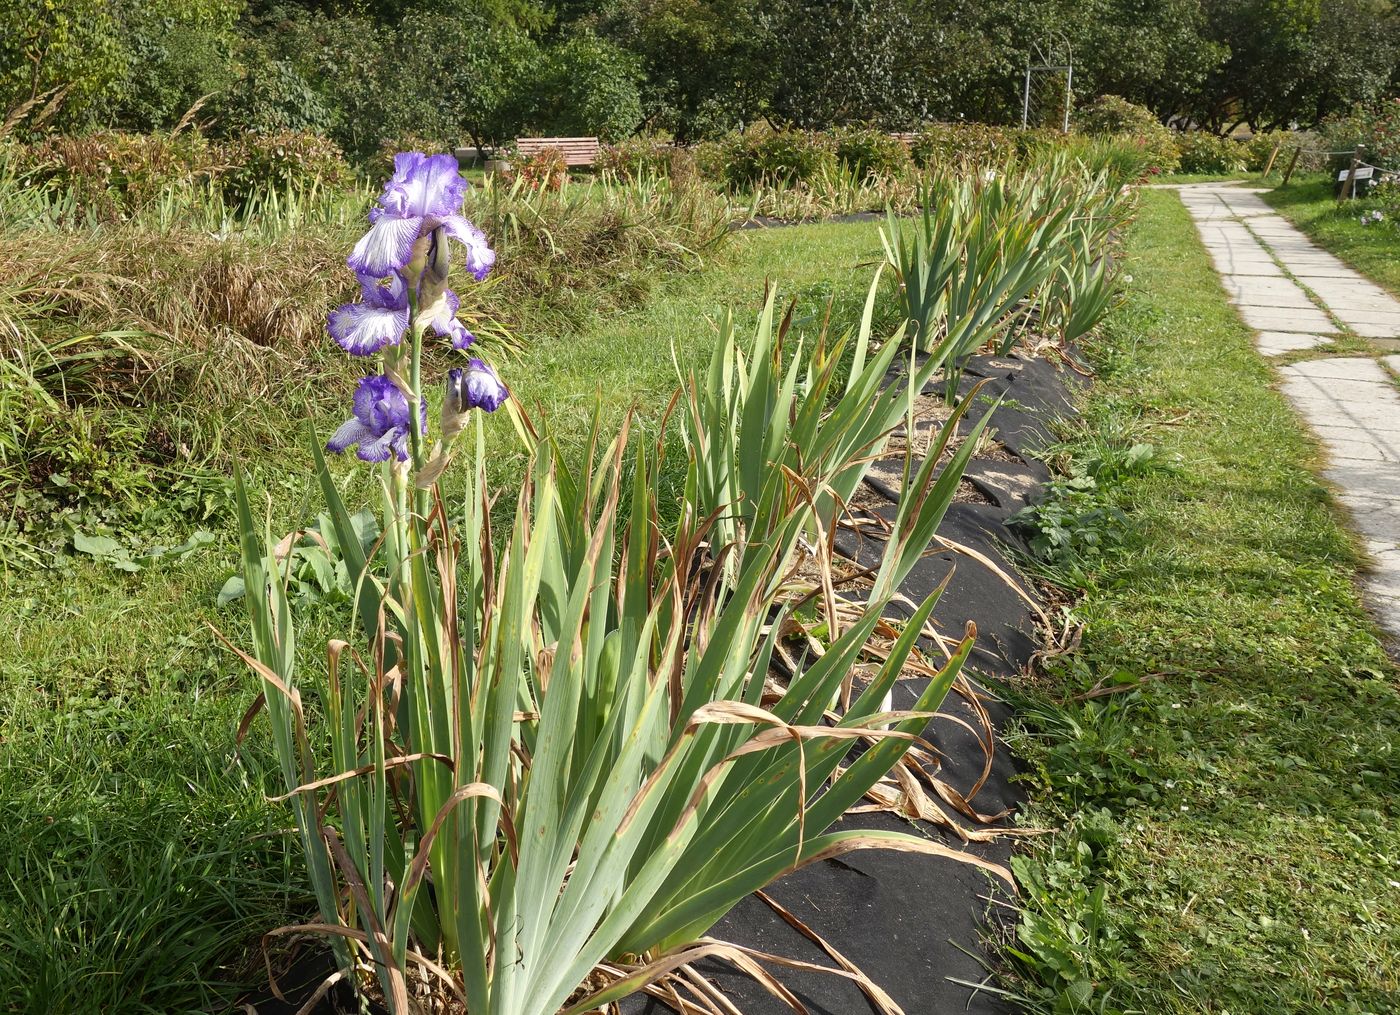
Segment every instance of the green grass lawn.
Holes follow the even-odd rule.
[[[1186,213],[1172,192],[1144,192],[1141,216],[1128,239],[1129,298],[1091,353],[1101,372],[1065,454],[1085,464],[1133,442],[1154,444],[1156,465],[1126,470],[1108,486],[1112,502],[1129,516],[1122,544],[1073,568],[1083,593],[1074,609],[1085,625],[1080,651],[1052,666],[1047,683],[1022,703],[1029,729],[1021,742],[1041,795],[1029,822],[1061,829],[1027,856],[1031,911],[1018,944],[1039,987],[1023,989],[1056,1012],[1369,1013],[1395,1012],[1400,989],[1400,689],[1355,587],[1359,556],[1315,474],[1319,450],[1274,388],[1274,378],[1222,294]],[[1123,691],[1076,702],[1091,687],[1116,687]]]
[[[1365,226],[1360,223],[1361,213],[1379,207],[1374,200],[1360,199],[1338,204],[1333,195],[1333,183],[1326,175],[1313,175],[1293,180],[1288,187],[1276,189],[1263,195],[1265,200],[1321,246],[1348,262],[1353,267],[1394,294],[1400,294],[1400,224],[1391,221]]]
[[[1178,173],[1160,174],[1150,179],[1150,183],[1171,185],[1214,182],[1227,182],[1238,181],[1252,183],[1259,182],[1262,174],[1255,172],[1221,173]],[[1277,180],[1278,174],[1276,170],[1272,177]]]
[[[243,747],[234,742],[239,719],[257,692],[241,664],[217,645],[210,623],[241,640],[246,622],[240,605],[216,609],[216,593],[237,562],[228,512],[215,520],[216,542],[187,557],[130,575],[93,560],[71,557],[61,570],[0,573],[0,813],[12,816],[0,853],[0,1011],[31,1013],[201,1012],[224,1009],[237,986],[262,979],[261,961],[247,951],[261,933],[304,914],[308,904],[287,812],[264,801],[264,791],[277,783],[260,723]],[[740,233],[703,271],[661,279],[645,305],[566,337],[530,335],[528,349],[501,369],[525,404],[546,406],[563,441],[579,441],[598,396],[609,427],[635,406],[641,425],[655,427],[676,380],[676,368],[707,358],[720,309],[732,304],[742,321],[761,305],[766,281],[798,300],[798,331],[813,332],[829,300],[836,321],[855,320],[881,250],[875,225],[861,222]],[[292,431],[265,451],[274,468],[251,462],[257,486],[274,492],[280,504],[310,504],[304,433]],[[492,456],[492,477],[502,485],[518,479],[523,459],[510,451],[509,424],[494,418],[490,433],[503,452]],[[340,620],[337,608],[313,606],[300,643],[310,662]],[[307,519],[284,506],[277,520]],[[338,468],[349,478],[362,471],[348,461]]]

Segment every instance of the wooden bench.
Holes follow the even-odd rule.
[[[596,163],[600,149],[598,137],[586,137],[554,138],[544,137],[542,138],[517,138],[516,148],[520,157],[525,158],[532,157],[547,149],[556,149],[562,152],[567,167],[591,167]]]

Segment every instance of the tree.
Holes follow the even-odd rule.
[[[102,115],[105,123],[128,129],[146,131],[170,128],[201,98],[226,90],[235,80],[233,57],[238,41],[234,28],[243,10],[242,0],[116,0],[109,6],[119,37],[124,65],[119,84],[104,98]]]
[[[1203,0],[1099,0],[1076,9],[1075,75],[1082,95],[1116,94],[1155,110],[1163,120],[1180,111],[1188,98],[1229,55],[1229,46],[1208,37],[1209,22]]]
[[[789,5],[782,36],[787,42],[780,55],[782,70],[772,103],[775,116],[799,126],[812,128],[841,123],[868,122],[901,127],[925,118],[929,109],[916,58],[923,48],[917,21],[906,0],[797,0]]]
[[[1223,132],[1243,123],[1257,129],[1290,126],[1314,126],[1330,113],[1377,97],[1384,92],[1400,51],[1396,12],[1388,0],[1307,0],[1209,0],[1209,35],[1230,54],[1207,79],[1185,109],[1200,125]]]
[[[615,141],[632,134],[643,120],[639,83],[641,76],[640,61],[631,54],[600,38],[590,30],[584,29],[569,36],[549,49],[540,65],[539,79],[531,94],[531,105],[524,118],[529,126],[545,132],[567,136],[586,135]]]
[[[640,59],[642,110],[647,126],[672,132],[681,140],[691,140],[739,128],[765,114],[780,69],[778,56],[783,44],[778,30],[786,0],[768,3],[761,0],[615,0],[602,4],[573,4],[565,13],[581,18],[583,24],[595,27],[600,35],[636,55]]]
[[[0,108],[8,110],[52,91],[61,91],[63,104],[58,121],[70,125],[81,122],[91,107],[114,92],[126,67],[117,27],[104,0],[9,0],[0,7]]]

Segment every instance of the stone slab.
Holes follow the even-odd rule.
[[[1338,357],[1296,364],[1282,369],[1285,376],[1297,378],[1314,383],[1328,396],[1344,402],[1362,398],[1374,397],[1374,393],[1361,394],[1330,382],[1343,381],[1388,385],[1388,378],[1381,366],[1374,360],[1368,357]]]
[[[1361,337],[1371,339],[1393,339],[1400,338],[1400,327],[1387,324],[1348,321],[1348,326]]]
[[[1321,284],[1322,280],[1313,279],[1314,284],[1307,287],[1320,299],[1332,308],[1348,307],[1363,312],[1400,313],[1400,303],[1385,294],[1368,293],[1364,290],[1350,291],[1343,280],[1326,280],[1327,284]],[[1336,285],[1340,281],[1344,285]]]
[[[1331,345],[1330,340],[1321,336],[1308,334],[1271,331],[1262,331],[1256,336],[1255,343],[1256,347],[1261,354],[1267,356],[1280,356],[1290,352],[1301,351]]]
[[[1337,330],[1330,319],[1316,308],[1290,308],[1244,305],[1237,305],[1241,316],[1251,327],[1259,330],[1316,334],[1329,334]]]
[[[1337,317],[1347,323],[1385,325],[1393,326],[1400,325],[1400,307],[1393,310],[1378,310],[1361,307],[1345,302],[1336,303],[1328,301],[1327,305]]]
[[[1242,286],[1226,289],[1230,299],[1235,304],[1270,308],[1315,310],[1315,305],[1303,290],[1269,292]]]
[[[1392,449],[1383,445],[1365,430],[1358,428],[1313,424],[1312,429],[1322,440],[1332,459],[1400,463]]]
[[[1226,258],[1218,258],[1213,257],[1212,261],[1218,272],[1226,274],[1283,278],[1285,273],[1279,266],[1270,260],[1237,260]]]
[[[1279,258],[1290,272],[1306,285],[1309,278],[1328,279],[1346,278],[1357,279],[1358,277],[1353,270],[1341,264],[1333,265],[1322,263],[1316,263],[1291,261],[1287,256]]]

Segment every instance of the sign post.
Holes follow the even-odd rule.
[[[1354,195],[1355,180],[1365,145],[1358,144],[1353,154],[1349,170],[1339,198],[1339,202],[1351,199]]]

